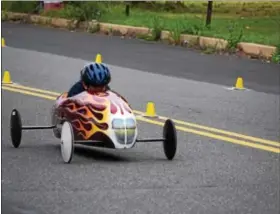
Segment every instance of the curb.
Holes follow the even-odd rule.
[[[240,42],[237,46],[239,50],[240,50],[249,55],[253,57],[258,57],[267,59],[271,59],[271,58],[273,54],[276,50],[276,47],[272,46],[263,45],[261,44],[249,43]]]
[[[98,31],[107,34],[116,34],[120,36],[151,36],[152,30],[146,27],[138,27],[132,26],[98,22],[94,20],[87,22],[79,22],[76,20],[72,20],[61,18],[50,17],[37,15],[32,15],[24,13],[19,13],[2,11],[1,19],[13,21],[23,21],[29,23],[36,24],[49,25],[55,27],[62,28],[66,28],[70,30],[79,29],[89,31],[93,33]],[[187,46],[198,45],[201,49],[210,48],[220,51],[226,50],[228,43],[226,40],[217,38],[208,37],[185,34],[181,34],[178,43],[182,44],[186,44]],[[271,46],[259,44],[251,43],[241,42],[237,44],[237,49],[250,56],[270,60],[272,56],[276,50],[276,46]],[[174,43],[170,31],[161,31],[160,40],[166,40],[170,43]]]

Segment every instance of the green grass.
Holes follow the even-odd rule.
[[[243,36],[241,40],[245,42],[252,42],[271,45],[278,45],[280,42],[280,16],[266,17],[267,16],[261,17],[256,16],[254,17],[243,17],[236,15],[213,14],[212,18],[211,29],[204,27],[205,23],[205,14],[179,14],[158,12],[154,12],[136,8],[132,9],[129,17],[125,16],[124,11],[124,7],[116,6],[110,8],[108,12],[101,16],[100,21],[118,24],[130,25],[134,26],[153,27],[153,21],[155,17],[160,18],[164,30],[173,30],[178,22],[179,26],[179,30],[187,34],[199,34],[204,36],[224,38],[227,39],[231,36],[230,29],[236,22],[236,33],[243,29]]]
[[[37,5],[36,1],[1,1],[2,10],[6,10],[9,11],[25,13],[32,12],[34,11]]]
[[[237,14],[250,16],[261,15],[275,15],[279,14],[280,10],[280,3],[275,1],[271,1],[267,0],[263,1],[232,1],[225,0],[221,1],[213,1],[213,12],[221,14]],[[170,12],[193,13],[201,13],[206,11],[207,1],[200,1],[182,1],[176,4],[173,2],[159,1],[156,3],[152,2],[148,3],[139,3],[138,7],[148,9],[154,11],[163,11]]]
[[[180,33],[192,34],[219,38],[230,39],[233,44],[242,41],[278,46],[280,43],[280,2],[262,1],[264,2],[214,2],[211,29],[205,28],[205,15],[207,2],[201,2],[189,1],[182,4],[175,4],[174,2],[164,3],[157,3],[153,2],[147,3],[142,2],[132,6],[129,18],[125,14],[125,7],[123,3],[93,2],[79,2],[74,5],[68,6],[63,11],[56,11],[45,14],[46,15],[67,18],[75,18],[81,20],[93,19],[97,18],[96,14],[94,10],[99,9],[101,12],[101,16],[98,21],[117,24],[147,27],[173,31],[174,35]],[[18,11],[23,7],[27,10],[33,6],[28,6],[22,7],[22,3],[19,7],[9,5],[9,10],[13,9]],[[160,27],[154,21],[160,21]],[[2,4],[11,4],[10,2],[6,3],[2,1]]]

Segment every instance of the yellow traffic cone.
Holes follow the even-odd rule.
[[[242,78],[240,77],[238,77],[235,85],[235,89],[241,90],[246,89],[244,87],[244,83]]]
[[[2,83],[5,84],[12,84],[11,77],[9,71],[5,71],[3,76]]]
[[[144,116],[147,117],[157,117],[155,108],[155,104],[152,102],[148,102],[146,106],[146,112]]]
[[[102,58],[101,54],[97,54],[96,57],[95,62],[98,63],[102,63]]]
[[[2,47],[6,47],[5,40],[4,38],[1,38],[1,45]]]

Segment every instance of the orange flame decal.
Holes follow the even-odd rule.
[[[97,132],[106,132],[109,126],[107,122],[108,120],[108,113],[110,105],[108,104],[110,103],[107,99],[103,99],[99,97],[93,96],[88,96],[88,98],[82,102],[75,99],[71,99],[64,101],[60,107],[61,112],[67,119],[71,121],[75,132],[76,136],[82,139],[89,139]]]
[[[116,114],[119,110],[121,114],[127,113],[132,114],[132,111],[129,104],[127,102],[122,96],[115,92],[107,91],[108,92],[88,93],[84,93],[78,96],[67,99],[67,93],[62,94],[58,99],[60,106],[58,109],[60,116],[64,117],[72,123],[74,130],[75,137],[82,140],[96,140],[92,138],[101,135],[95,135],[102,133],[106,135],[109,127],[108,121],[111,114]],[[66,98],[66,100],[63,99]]]

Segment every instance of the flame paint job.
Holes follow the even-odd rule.
[[[120,142],[122,138],[130,139],[131,145],[135,143],[137,133],[136,120],[131,108],[125,99],[117,93],[112,91],[100,92],[92,94],[85,91],[73,97],[67,98],[67,93],[63,93],[58,97],[54,106],[54,111],[56,120],[61,121],[65,118],[72,123],[75,139],[82,140],[97,140],[104,141],[104,139],[112,141],[110,143],[117,147],[121,147],[127,142]],[[132,128],[127,129],[123,128],[115,130],[112,129],[112,120],[121,119],[120,121],[134,121],[136,127],[131,129]],[[123,133],[121,138],[118,133]]]

